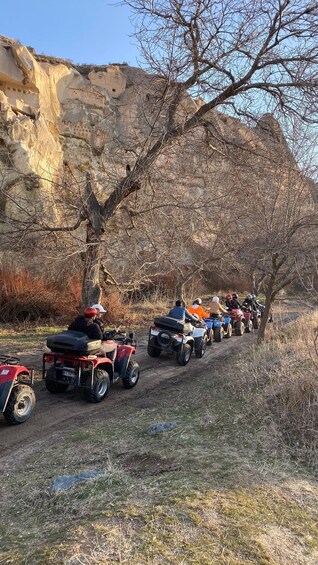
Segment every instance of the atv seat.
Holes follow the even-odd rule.
[[[185,322],[179,319],[173,318],[168,316],[164,316],[162,317],[158,317],[154,318],[154,323],[156,327],[160,329],[164,329],[175,333],[184,333],[185,331]]]
[[[47,337],[47,345],[51,351],[58,353],[75,354],[75,355],[84,356],[98,353],[101,347],[101,340],[90,340],[85,333],[69,330]]]

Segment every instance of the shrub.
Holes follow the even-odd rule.
[[[64,281],[63,286],[57,283],[51,284],[43,277],[36,277],[24,270],[16,270],[0,268],[0,322],[33,321],[43,318],[45,319],[56,318],[68,319],[73,317],[77,311],[79,306],[79,297],[78,286],[74,280]]]

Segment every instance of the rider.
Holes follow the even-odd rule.
[[[220,304],[219,297],[217,296],[213,296],[211,305],[210,310],[210,316],[213,317],[221,315],[226,313],[228,311]]]
[[[69,325],[68,330],[78,331],[86,334],[89,339],[94,340],[103,340],[103,326],[101,321],[99,320],[98,315],[102,314],[99,308],[90,307],[85,309],[83,315],[80,315]],[[104,355],[106,354],[113,362],[116,356],[117,346],[112,340],[109,341],[105,341],[101,344],[99,352]],[[94,306],[100,306],[104,310],[99,304]]]
[[[196,298],[193,302],[192,306],[189,307],[188,310],[191,314],[196,314],[198,315],[200,320],[203,318],[207,318],[211,315],[207,312],[206,312],[202,306],[202,299],[200,298]]]
[[[94,340],[102,340],[102,332],[100,326],[96,323],[95,318],[98,312],[95,308],[86,308],[83,314],[76,317],[71,323],[68,327],[68,331],[69,330],[85,333],[89,339]]]
[[[192,329],[190,322],[195,324],[198,322],[198,318],[190,313],[181,300],[177,300],[174,307],[169,311],[168,316],[184,322],[185,333],[189,333]]]
[[[257,302],[255,299],[255,295],[254,295],[250,293],[250,294],[247,295],[244,301],[243,306],[247,307],[248,308],[252,311],[256,311],[257,309]]]
[[[103,335],[104,333],[104,325],[101,319],[103,314],[107,312],[106,311],[101,304],[98,303],[91,306],[91,308],[96,309],[97,311],[97,313],[94,319],[94,322],[99,325],[100,328],[102,332]]]
[[[240,309],[241,307],[241,305],[238,300],[238,297],[237,293],[232,293],[234,294],[227,294],[225,303],[227,308],[230,310],[236,309]]]
[[[238,294],[235,292],[233,292],[232,295],[232,305],[233,303],[232,309],[240,309],[242,307],[238,299]]]

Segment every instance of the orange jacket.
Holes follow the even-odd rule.
[[[206,312],[202,306],[196,304],[189,307],[188,310],[192,315],[195,314],[197,314],[198,315],[200,320],[203,318],[208,318],[210,315],[210,313]]]

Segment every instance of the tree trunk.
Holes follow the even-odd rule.
[[[274,280],[275,279],[271,280],[266,290],[265,297],[265,309],[261,319],[261,323],[258,332],[257,342],[259,345],[264,341],[266,329],[273,300],[273,294]]]
[[[183,276],[179,279],[177,284],[175,288],[176,298],[176,299],[184,301],[184,299],[185,285],[201,270],[200,267],[196,267],[193,271],[184,276]]]
[[[100,302],[102,292],[100,284],[100,277],[101,257],[102,243],[99,236],[98,236],[90,223],[87,226],[86,243],[87,247],[84,260],[84,270],[82,286],[82,307],[85,308]]]

